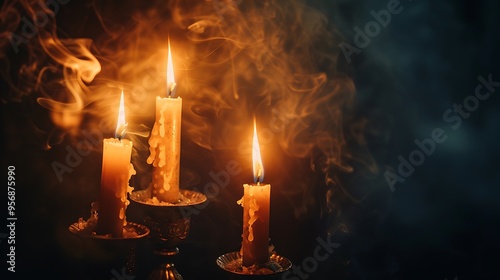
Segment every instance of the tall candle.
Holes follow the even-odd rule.
[[[96,230],[98,234],[109,234],[114,237],[123,237],[123,227],[126,223],[126,208],[129,203],[126,196],[132,189],[129,185],[130,176],[135,174],[135,170],[130,162],[133,143],[126,139],[120,139],[126,127],[124,107],[123,92],[122,91],[120,103],[118,121],[115,136],[118,138],[107,138],[103,140],[102,172],[101,177],[101,184],[98,215],[98,221]]]
[[[174,98],[176,87],[169,41],[168,45],[167,88],[168,96],[164,98],[156,96],[156,117],[149,141],[150,149],[150,155],[146,162],[153,165],[152,183],[153,197],[155,197],[161,202],[165,202],[176,203],[180,198],[179,186],[180,166],[180,152],[182,100],[179,96]]]
[[[243,208],[243,225],[242,246],[241,253],[243,266],[263,265],[269,262],[269,226],[270,204],[270,191],[271,185],[262,183],[264,176],[264,171],[261,158],[255,121],[254,123],[254,129],[252,153],[253,162],[254,184],[244,184],[244,195],[242,200]]]

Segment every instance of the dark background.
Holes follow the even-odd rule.
[[[400,1],[404,11],[392,17],[390,23],[358,54],[353,54],[349,64],[341,54],[339,64],[352,78],[356,86],[356,106],[353,115],[368,120],[365,132],[367,146],[379,167],[379,173],[367,175],[361,167],[350,174],[338,174],[339,181],[358,198],[357,203],[346,198],[339,204],[342,209],[340,217],[320,216],[320,203],[310,205],[305,214],[296,215],[296,202],[301,197],[287,196],[283,188],[272,189],[271,240],[279,253],[290,258],[295,265],[302,265],[303,260],[313,255],[317,237],[325,238],[326,230],[340,223],[348,225],[348,232],[336,231],[334,237],[342,246],[311,275],[311,279],[500,279],[498,250],[500,246],[498,148],[499,99],[496,90],[455,130],[443,118],[443,113],[474,93],[480,76],[500,82],[499,55],[499,4],[495,1],[418,1]],[[100,171],[100,153],[94,152],[83,159],[82,168],[77,168],[59,184],[49,163],[66,157],[65,144],[48,151],[41,148],[39,133],[34,127],[33,118],[44,113],[31,96],[17,97],[6,83],[2,83],[2,167],[6,174],[8,165],[16,166],[16,274],[7,274],[7,280],[26,275],[56,279],[113,279],[112,269],[121,272],[120,262],[110,261],[100,246],[77,238],[67,231],[67,227],[79,217],[87,217],[90,203],[97,199]],[[193,217],[190,237],[182,246],[176,264],[185,279],[223,277],[214,261],[219,255],[240,249],[241,209],[234,202],[242,196],[239,188],[248,178],[233,178],[230,185],[198,215]],[[373,19],[369,11],[385,9],[389,1],[313,1],[309,4],[325,13],[332,28],[337,27],[350,45],[354,45],[354,27],[364,28],[365,24]],[[397,183],[392,193],[384,177],[385,170],[397,169],[399,154],[405,159],[416,147],[413,140],[429,138],[434,128],[442,128],[448,137],[404,182]],[[223,170],[228,151],[208,152],[183,139],[182,147],[200,156],[193,163],[183,159],[183,168],[206,174],[211,170]],[[324,197],[321,174],[308,171],[309,160],[288,159],[283,155],[283,168],[291,168],[293,173],[310,177],[310,193],[319,201]],[[79,17],[92,14],[87,5],[72,0],[58,16],[67,24]],[[138,269],[142,274],[156,262],[141,245],[138,254]],[[8,44],[1,51],[13,62],[24,59],[14,55]],[[7,253],[6,239],[2,239],[2,260]],[[291,175],[283,181],[283,185],[294,183]],[[206,176],[199,178],[201,182],[211,179]],[[269,183],[274,180],[269,170]]]

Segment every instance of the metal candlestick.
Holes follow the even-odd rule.
[[[148,188],[147,190],[135,191],[130,194],[130,198],[129,213],[138,221],[140,221],[150,228],[150,233],[148,237],[152,247],[153,254],[163,259],[163,263],[156,269],[150,273],[148,280],[155,280],[184,279],[176,269],[171,258],[179,253],[178,245],[186,239],[190,229],[190,217],[189,213],[193,213],[187,208],[206,202],[207,198],[204,194],[194,191],[180,189],[182,199],[176,203],[156,203],[151,201],[152,193]]]
[[[124,261],[125,272],[129,275],[135,275],[135,249],[139,240],[147,236],[150,232],[149,228],[140,224],[132,222],[127,222],[123,229],[123,237],[114,237],[110,235],[104,235],[96,234],[97,219],[98,219],[97,213],[92,213],[91,217],[87,220],[80,218],[78,222],[71,224],[68,229],[71,233],[80,238],[87,245],[91,248],[95,246],[102,248],[111,255],[110,259],[120,259],[120,262]]]
[[[271,253],[268,263],[264,266],[247,268],[242,266],[242,257],[240,252],[230,252],[232,253],[227,253],[217,258],[216,262],[218,266],[229,274],[230,279],[280,279],[283,273],[291,268],[292,264],[290,260],[275,253]]]

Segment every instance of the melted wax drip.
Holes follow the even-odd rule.
[[[255,222],[258,218],[258,216],[254,214],[259,210],[259,209],[258,205],[257,205],[255,197],[252,190],[250,192],[249,207],[248,211],[249,215],[248,225],[249,227],[248,241],[252,242],[254,240],[253,227],[252,227]],[[237,201],[237,204],[243,207],[244,207],[244,198],[241,198],[241,199]]]
[[[124,227],[127,223],[126,218],[125,212],[126,214],[126,209],[130,203],[130,202],[127,198],[127,193],[131,194],[134,189],[133,187],[132,187],[127,183],[127,187],[125,195],[123,197],[122,195],[117,193],[117,197],[121,196],[120,200],[124,203],[124,207],[120,209],[119,218],[123,219],[123,223]],[[126,181],[126,183],[130,181],[131,176],[136,174],[136,171],[132,163],[130,163],[128,173],[128,177]]]
[[[147,164],[153,164],[154,167],[161,167],[166,164],[166,160],[165,143],[161,142],[165,135],[165,118],[164,114],[166,110],[168,105],[164,104],[160,109],[160,116],[157,123],[154,124],[149,141],[150,149],[150,155],[147,159]],[[163,190],[168,191],[170,188],[169,182],[172,175],[171,172],[167,174],[163,171],[159,174],[163,176]],[[156,184],[153,188],[157,189]]]

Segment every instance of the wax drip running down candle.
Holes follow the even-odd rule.
[[[120,139],[121,139],[124,134],[126,129],[127,129],[128,124],[125,119],[125,111],[123,91],[122,91],[120,100],[117,125],[115,132],[115,138]]]
[[[153,173],[151,187],[152,187],[153,201],[175,203],[180,200],[179,184],[180,168],[180,143],[182,108],[182,99],[174,96],[176,92],[176,87],[169,41],[168,46],[167,81],[167,89],[168,95],[165,99],[159,96],[156,97],[156,118],[149,141],[150,149],[150,155],[146,162],[153,165]]]

